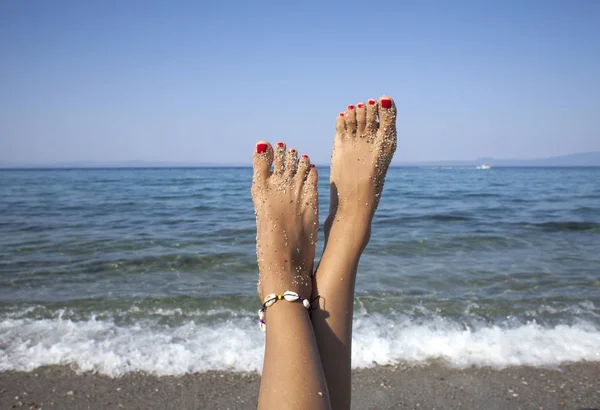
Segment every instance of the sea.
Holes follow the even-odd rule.
[[[255,218],[250,194],[251,168],[165,168],[161,169],[69,169],[0,171],[0,371],[31,371],[44,365],[67,365],[79,372],[91,371],[114,377],[138,371],[159,375],[178,375],[204,371],[261,372],[265,335],[258,329],[257,269],[255,247]],[[555,368],[567,362],[600,361],[600,168],[391,168],[373,225],[371,240],[361,259],[356,288],[352,364],[355,369],[382,365],[443,363],[450,367],[490,366],[496,368],[525,365]],[[319,166],[320,222],[324,223],[329,205],[328,168]],[[323,234],[321,229],[317,254],[323,249]]]

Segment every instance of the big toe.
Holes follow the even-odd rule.
[[[254,184],[259,184],[264,185],[266,181],[271,175],[271,166],[273,162],[273,157],[274,155],[272,146],[267,141],[260,141],[256,144],[253,156]]]
[[[378,106],[379,128],[377,132],[377,138],[383,149],[383,154],[380,158],[380,161],[384,164],[389,164],[396,149],[397,145],[396,118],[396,107],[393,99],[388,96],[384,96],[379,99]]]
[[[390,96],[384,96],[379,99],[378,115],[379,117],[379,128],[385,131],[390,131],[395,130],[396,124],[395,122],[396,118],[396,109],[394,101]]]

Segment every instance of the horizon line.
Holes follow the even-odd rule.
[[[55,168],[168,168],[199,168],[214,167],[218,168],[227,167],[252,167],[252,162],[242,163],[222,163],[200,162],[174,161],[146,160],[121,160],[117,161],[89,161],[42,163],[27,163],[23,162],[19,163],[0,162],[0,169],[29,169],[36,168],[40,169]],[[509,162],[513,163],[524,162],[536,162],[557,160],[572,157],[596,155],[600,156],[600,151],[589,151],[558,155],[547,157],[525,158],[513,158],[499,159],[492,157],[482,157],[474,159],[460,160],[445,159],[441,160],[399,161],[392,161],[391,166],[409,167],[430,166],[463,166],[480,165],[488,162],[493,166],[503,167],[518,166],[536,166],[534,165],[502,165],[501,163]],[[578,165],[557,165],[560,166],[580,166]],[[315,163],[319,166],[324,166],[325,164]],[[495,162],[499,163],[496,165],[492,164]],[[600,164],[590,166],[600,166]]]

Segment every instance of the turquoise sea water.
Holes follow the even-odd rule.
[[[198,169],[0,170],[0,370],[31,370],[43,364],[70,364],[81,370],[93,370],[115,376],[129,371],[142,370],[164,375],[211,370],[260,370],[264,337],[257,327],[255,228],[250,190],[251,168],[202,168]],[[355,367],[410,361],[445,360],[449,366],[488,365],[499,367],[524,364],[554,366],[567,361],[600,360],[600,168],[498,168],[487,170],[452,168],[391,168],[373,226],[372,239],[361,260],[357,289],[353,362]],[[328,210],[328,171],[320,169],[321,224]]]

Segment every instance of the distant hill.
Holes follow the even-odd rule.
[[[600,152],[588,152],[538,159],[496,159],[491,157],[465,161],[437,161],[415,162],[394,162],[393,165],[406,166],[445,166],[468,167],[474,167],[485,163],[498,167],[585,167],[600,167]]]
[[[60,169],[105,168],[187,168],[210,167],[224,167],[247,166],[249,164],[229,164],[190,162],[156,161],[114,161],[110,162],[63,162],[40,164],[33,164],[21,163],[17,164],[11,163],[0,163],[0,169],[14,168],[29,169]]]

